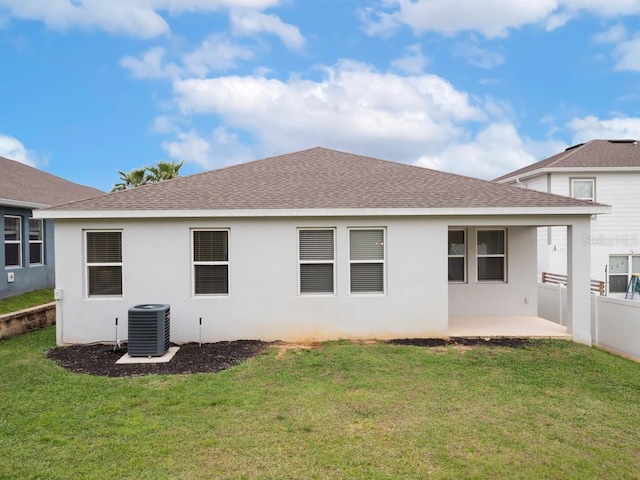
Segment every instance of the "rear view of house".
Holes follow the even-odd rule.
[[[346,338],[447,337],[451,317],[488,316],[537,316],[536,233],[538,226],[565,225],[569,233],[569,328],[575,340],[589,344],[589,251],[581,239],[589,233],[591,215],[608,212],[608,206],[322,148],[313,148],[37,211],[38,218],[55,219],[57,272],[56,283],[58,303],[57,340],[59,344],[113,341],[115,318],[120,320],[121,331],[126,331],[127,311],[138,304],[170,304],[172,342],[198,341],[213,341],[253,338],[268,340],[320,340]]]
[[[33,210],[71,201],[93,197],[104,193],[96,189],[76,184],[15,161],[0,157],[0,216],[4,229],[3,243],[4,247],[0,252],[0,262],[4,267],[4,273],[0,277],[0,298],[40,288],[50,288],[54,286],[54,267],[53,222],[49,220],[37,219],[33,217]]]
[[[609,294],[624,296],[632,274],[640,274],[640,146],[636,140],[593,140],[586,143],[573,146],[551,157],[500,177],[498,182],[610,205],[612,209],[612,214],[591,218],[591,235],[583,240],[591,247],[591,275],[593,279],[607,282]],[[561,274],[566,273],[567,257],[567,240],[566,229],[562,226],[541,229],[539,233],[538,270]]]

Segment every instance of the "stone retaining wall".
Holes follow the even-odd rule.
[[[0,315],[0,339],[12,337],[37,329],[55,324],[56,318],[56,302],[46,304],[11,313]]]

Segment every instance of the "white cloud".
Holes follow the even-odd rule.
[[[554,10],[557,6],[556,0],[538,0],[534,1],[492,0],[477,1],[461,0],[394,0],[386,3],[394,6],[391,12],[380,12],[379,17],[383,19],[383,23],[376,20],[370,21],[367,27],[368,31],[375,30],[377,24],[378,32],[383,24],[387,29],[394,27],[392,19],[398,24],[406,24],[417,33],[433,31],[448,35],[454,34],[462,31],[477,31],[488,37],[497,37],[506,36],[509,29],[518,28],[526,24],[544,21]]]
[[[511,29],[517,29],[530,24],[540,24],[551,30],[560,27],[581,13],[608,18],[625,15],[635,15],[640,13],[640,0],[534,0],[530,1],[492,0],[477,1],[473,0],[385,0],[379,10],[369,8],[360,12],[365,31],[370,34],[383,34],[391,32],[400,25],[407,25],[419,34],[429,31],[450,35],[465,31],[471,31],[480,33],[487,37],[506,37]]]
[[[466,93],[455,90],[450,83],[435,75],[403,76],[377,72],[367,65],[344,61],[334,67],[326,69],[326,77],[320,81],[292,78],[287,82],[274,79],[232,76],[206,79],[190,79],[173,82],[176,100],[183,114],[213,114],[221,117],[223,123],[237,129],[250,132],[264,144],[277,151],[283,151],[317,145],[360,151],[364,148],[373,153],[384,153],[399,160],[415,158],[416,152],[435,149],[462,135],[464,131],[461,125],[467,122],[486,120],[486,116],[481,107],[473,104]]]
[[[624,26],[620,24],[616,24],[606,31],[598,33],[594,37],[594,42],[598,44],[617,43],[624,40],[626,37],[626,30]]]
[[[72,28],[96,28],[111,33],[146,38],[156,37],[171,32],[167,22],[160,13],[180,14],[186,12],[210,12],[225,8],[250,8],[260,10],[278,5],[281,0],[108,0],[0,0],[0,14],[4,13],[21,20],[43,21],[49,28],[56,30],[66,30]]]
[[[253,52],[248,48],[241,45],[235,44],[228,38],[223,35],[211,35],[201,43],[201,45],[194,51],[184,55],[183,60],[186,69],[191,73],[199,77],[205,77],[210,70],[225,71],[236,66],[238,60],[250,60],[253,56]]]
[[[125,56],[121,61],[121,65],[131,71],[132,75],[137,78],[151,78],[174,77],[179,76],[180,70],[174,63],[164,64],[165,49],[161,47],[153,47],[147,51],[139,58],[131,56]]]
[[[253,10],[232,9],[231,14],[231,22],[233,31],[236,35],[251,36],[264,32],[276,35],[290,49],[295,50],[299,50],[303,48],[305,44],[305,40],[297,27],[283,22],[278,16],[271,14],[266,14]]]
[[[484,69],[490,69],[496,67],[505,62],[504,56],[500,53],[495,52],[479,47],[477,39],[473,35],[467,42],[459,42],[454,45],[453,51],[454,55],[466,58],[469,64]]]
[[[176,140],[163,142],[162,146],[171,158],[196,164],[205,169],[246,161],[254,157],[250,148],[242,144],[238,139],[236,135],[228,133],[224,127],[217,127],[208,138],[203,138],[193,129],[187,132],[179,131]]]
[[[488,179],[494,178],[532,163],[540,159],[558,152],[567,147],[560,142],[536,142],[521,138],[513,124],[506,122],[500,122],[489,125],[474,136],[472,140],[453,143],[437,153],[423,156],[415,163],[421,166]]]
[[[23,143],[14,137],[0,134],[0,156],[26,164],[31,166],[35,166],[37,162],[37,157],[35,153],[26,149]]]
[[[596,139],[640,139],[640,118],[636,117],[618,117],[610,119],[600,119],[594,116],[588,116],[581,118],[574,118],[568,123],[568,127],[572,130],[574,143],[580,143]]]
[[[406,47],[403,56],[393,61],[391,66],[400,71],[408,74],[417,75],[423,73],[428,63],[428,59],[422,54],[422,48],[420,44],[416,44]]]

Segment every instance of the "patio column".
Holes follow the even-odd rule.
[[[572,224],[567,226],[567,326],[575,342],[591,345],[591,316],[590,293],[590,251],[588,239],[590,232],[590,218],[586,216],[577,220]]]

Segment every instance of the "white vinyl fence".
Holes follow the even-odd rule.
[[[640,358],[640,302],[636,301],[607,297],[591,293],[591,328],[593,343],[636,358]],[[540,317],[567,326],[567,297],[566,287],[562,285],[538,284],[538,313]]]

